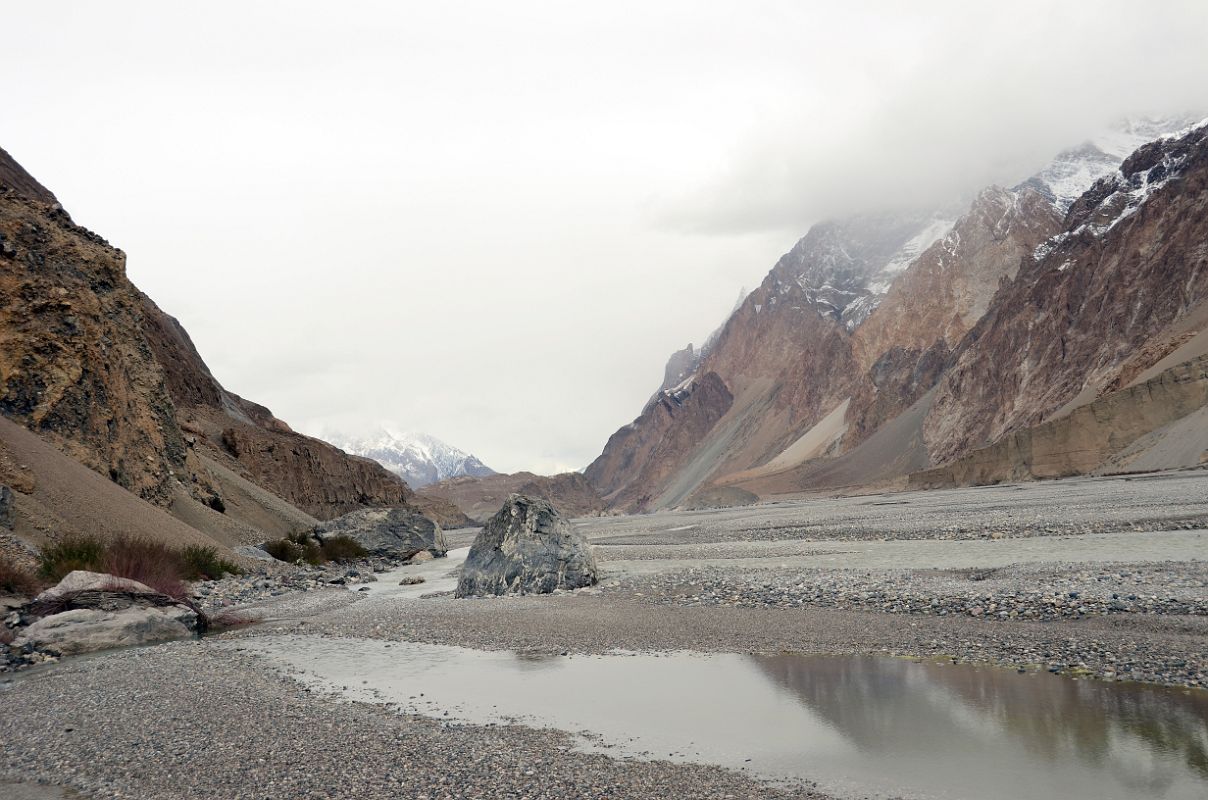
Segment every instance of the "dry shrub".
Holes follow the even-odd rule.
[[[22,566],[9,560],[0,553],[0,595],[10,594],[31,597],[40,592],[47,585],[33,573]]]
[[[239,566],[219,558],[216,548],[196,545],[177,550],[165,544],[146,539],[122,536],[106,541],[91,536],[75,536],[46,547],[41,554],[40,576],[51,582],[57,582],[73,570],[85,570],[104,573],[137,581],[175,599],[184,599],[189,595],[186,580],[219,579],[225,573],[240,574]]]
[[[189,591],[184,579],[186,568],[180,552],[164,544],[150,540],[123,536],[111,540],[105,548],[101,564],[101,571],[112,575],[137,581],[161,593],[178,600],[188,598]]]
[[[345,561],[365,557],[367,553],[366,549],[350,537],[343,535],[338,535],[324,540],[321,545],[321,550],[324,560],[331,561]]]

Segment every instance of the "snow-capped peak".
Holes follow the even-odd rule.
[[[383,426],[369,435],[357,437],[337,433],[324,435],[323,438],[347,452],[374,460],[401,477],[414,489],[454,477],[463,476],[481,477],[496,474],[473,455],[452,446],[429,434],[395,430],[387,426]]]
[[[1025,183],[1048,195],[1060,210],[1067,211],[1076,200],[1100,179],[1114,174],[1126,158],[1142,145],[1160,138],[1187,132],[1199,120],[1198,115],[1156,118],[1130,118],[1122,120],[1078,146],[1064,151]]]

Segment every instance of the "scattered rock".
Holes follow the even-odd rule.
[[[513,493],[494,517],[490,519],[475,539],[466,560],[456,591],[456,597],[513,593],[548,593],[558,589],[571,589],[594,585],[597,581],[597,566],[590,548],[548,501]]]
[[[232,551],[238,555],[262,561],[272,562],[276,563],[276,559],[258,546],[245,545],[234,548]]]
[[[347,536],[365,548],[370,555],[405,560],[425,551],[435,557],[445,556],[447,549],[444,536],[439,525],[421,514],[410,509],[401,507],[385,509],[365,509],[353,512],[324,523],[315,528],[314,535],[321,541],[338,536]]]
[[[408,563],[413,564],[417,564],[432,560],[434,556],[428,551],[424,550],[415,554],[409,559]]]
[[[425,582],[425,578],[421,576],[405,576],[399,583],[400,586],[417,585]]]
[[[0,528],[11,530],[13,527],[13,492],[7,485],[0,485]]]

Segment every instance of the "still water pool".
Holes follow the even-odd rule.
[[[1023,798],[1203,800],[1208,797],[1208,694],[1121,683],[1113,684],[989,668],[873,657],[672,653],[532,658],[510,653],[408,643],[279,635],[240,642],[240,646],[292,670],[298,680],[357,700],[396,704],[408,712],[480,724],[510,722],[561,729],[580,736],[581,747],[625,755],[717,764],[775,780],[805,779],[838,796],[889,796],[1002,800]]]

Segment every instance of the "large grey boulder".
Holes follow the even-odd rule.
[[[142,645],[191,637],[193,633],[189,625],[191,612],[187,609],[177,606],[158,608],[133,606],[119,611],[105,611],[79,608],[44,617],[26,628],[13,643],[13,648],[20,648],[28,644],[39,650],[62,656],[74,655],[119,647]]]
[[[372,555],[405,560],[424,550],[437,558],[446,555],[447,548],[443,532],[438,524],[416,511],[404,508],[358,510],[321,524],[315,528],[314,535],[321,542],[336,536],[347,536],[354,540]]]
[[[497,514],[488,521],[471,546],[456,591],[456,597],[513,593],[547,593],[559,589],[571,589],[594,585],[597,581],[597,566],[589,545],[548,501],[512,493]]]

